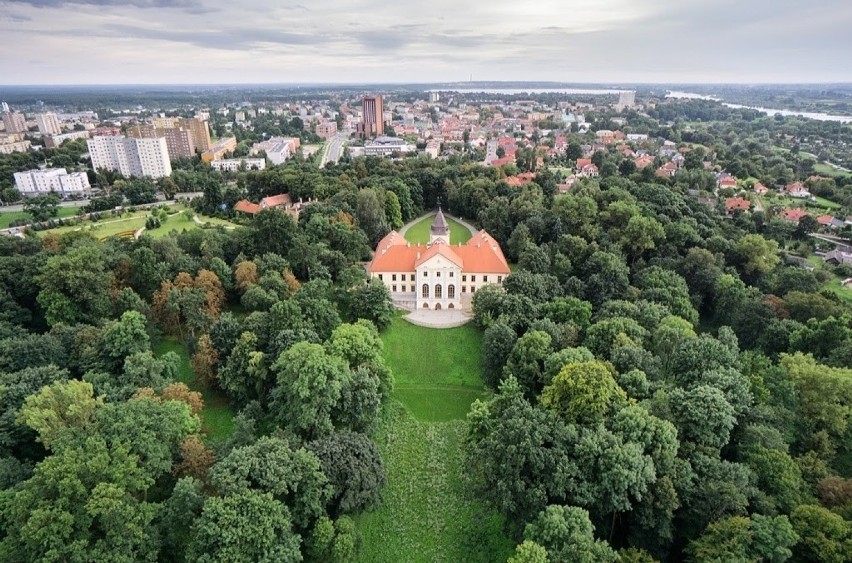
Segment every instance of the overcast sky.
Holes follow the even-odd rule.
[[[313,0],[266,2],[255,0],[0,0],[0,84],[173,83],[428,82],[473,80],[539,80],[573,82],[852,82],[852,0]]]

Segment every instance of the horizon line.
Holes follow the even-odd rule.
[[[459,86],[466,85],[501,84],[507,85],[511,84],[528,86],[537,85],[548,85],[560,87],[584,87],[597,86],[601,87],[634,86],[823,86],[827,85],[838,86],[852,86],[852,81],[805,81],[801,82],[775,81],[692,81],[684,82],[670,81],[664,82],[622,81],[606,82],[602,81],[590,82],[574,82],[543,80],[480,80],[474,81],[387,82],[376,81],[360,82],[119,82],[109,83],[105,82],[77,83],[68,82],[0,84],[0,88],[73,87],[160,86],[233,86],[298,87],[343,87],[366,86],[424,86],[447,85]]]

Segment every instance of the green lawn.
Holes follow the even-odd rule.
[[[501,517],[473,497],[463,468],[461,443],[466,427],[465,417],[474,399],[488,396],[481,379],[481,333],[471,325],[445,330],[429,329],[412,325],[399,316],[382,335],[387,361],[395,376],[394,394],[374,437],[381,451],[388,475],[388,485],[383,494],[383,502],[377,509],[358,516],[356,520],[364,541],[361,562],[408,562],[505,561],[513,549],[513,543],[503,535]]]
[[[398,403],[389,407],[375,438],[381,451],[388,477],[388,484],[383,493],[383,501],[379,508],[357,516],[356,522],[363,539],[360,561],[370,563],[503,562],[510,556],[514,546],[502,533],[502,520],[498,514],[473,498],[468,488],[462,463],[461,443],[466,422],[462,421],[424,423],[413,419]]]
[[[828,164],[823,162],[814,165],[814,172],[819,175],[831,177],[836,177],[849,176],[850,174],[846,172],[836,169]]]
[[[185,383],[193,390],[202,392],[205,405],[201,413],[202,423],[202,428],[211,442],[221,442],[227,439],[233,431],[234,427],[233,417],[234,413],[226,396],[218,390],[201,387],[194,374],[186,347],[174,338],[164,338],[153,349],[155,355],[161,356],[169,352],[175,352],[180,358],[178,381]]]
[[[434,216],[428,216],[411,226],[405,233],[405,238],[410,242],[424,244],[429,242],[430,238],[430,229],[434,220]],[[453,219],[445,216],[450,229],[450,244],[461,244],[465,243],[471,238],[472,234],[468,229]]]
[[[94,223],[89,221],[76,225],[63,226],[48,230],[38,231],[37,234],[42,237],[48,234],[55,234],[59,235],[74,231],[81,231],[90,232],[94,237],[101,238],[112,236],[122,232],[131,230],[135,231],[144,227],[147,214],[144,210],[131,213],[127,213],[122,217],[115,217],[105,214],[100,221]]]
[[[21,219],[30,219],[30,215],[23,211],[0,211],[0,228],[9,228],[12,222]],[[59,207],[57,218],[66,218],[75,216],[79,208],[80,207]]]

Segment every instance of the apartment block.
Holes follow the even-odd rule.
[[[165,138],[168,153],[171,160],[173,160],[181,157],[190,158],[195,155],[195,146],[193,138],[190,131],[180,127],[168,128],[163,128],[152,125],[143,124],[130,127],[127,132],[128,136],[132,138],[142,139]]]
[[[59,135],[62,131],[60,121],[55,113],[45,113],[43,114],[37,114],[35,117],[39,132],[43,135]]]
[[[73,172],[69,174],[64,168],[53,168],[55,169],[33,170],[15,173],[14,176],[17,190],[25,197],[31,197],[39,195],[46,195],[52,192],[64,198],[75,196],[87,196],[90,192],[90,185],[87,174],[83,172]]]
[[[26,132],[27,130],[26,120],[24,115],[18,112],[5,112],[2,116],[2,121],[7,133],[17,133]]]
[[[117,171],[126,176],[146,176],[154,178],[169,176],[172,170],[165,138],[130,138],[105,136],[89,139],[88,146],[94,170],[103,169]]]

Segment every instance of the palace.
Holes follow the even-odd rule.
[[[478,289],[487,284],[501,284],[510,271],[508,264],[498,243],[484,230],[479,231],[465,244],[449,245],[449,227],[440,207],[430,230],[430,241],[428,245],[410,243],[396,231],[392,231],[382,239],[368,268],[369,275],[382,281],[388,288],[396,305],[409,308],[437,310],[444,309],[468,309],[473,295]]]

